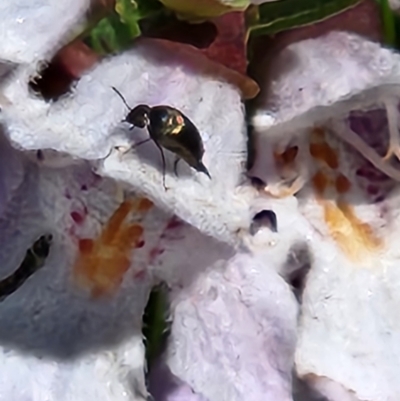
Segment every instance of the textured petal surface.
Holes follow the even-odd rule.
[[[344,112],[350,108],[360,107],[369,98],[384,98],[392,90],[398,95],[399,72],[398,65],[399,55],[377,43],[369,41],[360,36],[351,33],[334,31],[324,36],[291,44],[275,57],[272,63],[268,60],[260,78],[266,83],[259,99],[258,110],[253,118],[253,123],[257,126],[258,130],[276,138],[283,137],[286,130],[298,129],[310,126],[310,121],[317,122]],[[271,83],[266,87],[269,79]]]
[[[0,46],[0,60],[16,63],[34,63],[49,58],[63,43],[63,39],[77,23],[81,22],[84,12],[89,8],[90,0],[82,0],[73,2],[61,0],[2,0],[0,6],[0,18],[1,22],[0,33],[2,38]]]
[[[18,152],[14,149],[11,146],[5,137],[1,129],[0,130],[0,206],[0,216],[2,216],[6,209],[15,192],[21,184],[23,180],[25,170],[23,160]]]
[[[312,256],[312,267],[307,277],[302,302],[299,337],[296,353],[296,371],[330,400],[396,400],[399,394],[398,377],[399,339],[400,329],[395,316],[399,303],[397,295],[399,258],[397,241],[399,222],[398,211],[399,185],[381,172],[353,147],[339,139],[351,135],[363,140],[378,157],[384,156],[391,134],[391,119],[398,114],[397,102],[392,92],[382,89],[378,98],[367,92],[356,101],[360,103],[352,108],[350,103],[339,113],[324,120],[322,113],[317,126],[314,119],[301,121],[294,119],[289,125],[284,138],[265,136],[264,126],[260,125],[257,169],[268,184],[273,184],[285,195],[280,184],[301,176],[302,184],[296,191],[300,212],[318,233],[308,242]],[[286,147],[298,147],[294,157],[290,157]],[[360,82],[354,74],[352,87]],[[319,84],[326,85],[321,77]],[[311,82],[317,77],[311,74]],[[398,167],[393,161],[391,167]],[[360,80],[366,76],[362,72]]]
[[[168,367],[164,362],[159,362],[152,370],[150,374],[149,385],[149,390],[156,401],[208,401],[205,397],[195,393],[190,386],[172,374]]]
[[[247,137],[240,90],[223,76],[156,41],[138,43],[131,51],[104,60],[82,77],[69,94],[54,103],[47,103],[29,93],[28,80],[36,65],[23,66],[9,75],[2,94],[10,102],[3,107],[1,118],[7,126],[6,134],[15,145],[26,150],[46,149],[39,161],[34,150],[26,158],[0,143],[1,166],[10,165],[14,173],[0,176],[0,274],[5,276],[17,268],[26,250],[38,235],[51,231],[55,239],[45,266],[0,305],[0,358],[4,371],[0,379],[0,400],[141,400],[145,398],[143,346],[141,336],[141,318],[151,284],[162,279],[172,288],[173,323],[166,361],[176,387],[159,394],[166,399],[222,401],[292,401],[292,369],[332,401],[354,400],[389,401],[398,399],[399,328],[393,311],[398,310],[398,188],[365,163],[365,159],[338,140],[338,129],[342,135],[388,132],[397,119],[380,126],[383,101],[389,114],[396,116],[399,78],[398,55],[360,37],[336,31],[324,37],[291,45],[273,62],[271,87],[260,97],[259,110],[253,121],[257,129],[258,155],[257,168],[268,185],[301,177],[297,196],[284,199],[255,198],[255,191],[240,185],[243,178]],[[110,86],[118,87],[132,107],[138,103],[167,104],[180,108],[198,127],[205,145],[204,162],[212,175],[212,181],[181,164],[178,179],[171,173],[172,155],[167,153],[167,191],[162,187],[161,158],[152,142],[123,155],[110,148],[128,146],[144,138],[145,133],[137,129],[130,131],[121,122],[128,112]],[[0,6],[0,15],[10,16],[5,26],[14,50],[0,47],[0,58],[17,63],[30,62],[54,52],[85,7],[65,12],[64,3],[26,4],[21,0]],[[309,250],[312,267],[302,299],[299,340],[296,348],[297,304],[289,285],[282,279],[296,269],[293,249],[300,245]],[[262,210],[275,212],[278,232],[264,226],[252,237],[244,235],[250,252],[236,251],[227,243],[235,243],[241,231],[247,232],[253,215]],[[115,180],[122,181],[156,204],[135,196],[126,200]],[[368,109],[375,117],[367,123],[361,110]],[[36,11],[52,13],[46,20],[38,19]],[[287,145],[299,148],[281,156]],[[316,121],[327,126],[315,129]],[[29,36],[33,28],[39,36]],[[56,33],[48,37],[48,28]]]
[[[115,288],[105,296],[93,298],[90,289],[77,285],[74,275],[73,266],[82,251],[79,247],[82,239],[95,241],[97,236],[107,228],[109,218],[121,202],[119,188],[111,181],[94,175],[86,162],[69,167],[59,168],[41,167],[25,159],[27,168],[24,181],[13,195],[10,205],[0,220],[1,251],[0,256],[1,275],[5,276],[15,270],[27,249],[38,235],[48,232],[53,233],[53,244],[45,266],[31,277],[24,285],[0,304],[0,355],[2,370],[0,381],[0,400],[26,400],[118,400],[145,399],[146,393],[144,382],[144,350],[141,331],[142,314],[147,300],[152,280],[146,269],[148,265],[151,252],[168,222],[169,216],[153,207],[142,213],[138,208],[131,216],[134,222],[144,227],[143,240],[138,249],[125,251],[130,264],[129,268]],[[109,248],[107,259],[118,275],[118,259],[113,259],[113,248]],[[117,236],[115,246],[119,253],[122,239]]]
[[[263,199],[254,205],[254,210],[273,209],[277,214],[280,234],[272,233],[269,229],[259,230],[251,244],[257,252],[256,256],[249,254],[237,254],[230,248],[202,235],[193,228],[183,226],[170,237],[165,237],[162,243],[164,251],[155,267],[173,289],[172,298],[172,331],[167,354],[167,363],[173,373],[186,382],[198,394],[204,396],[209,400],[291,400],[291,374],[296,335],[297,304],[291,289],[276,271],[283,270],[292,247],[304,241],[305,234],[313,235],[311,228],[296,210],[296,202],[286,201],[271,201]],[[169,270],[162,267],[174,263],[176,273],[172,277]],[[294,223],[298,230],[293,230]]]
[[[324,169],[323,174],[328,177],[347,176],[350,184],[345,192],[342,187],[326,188],[324,200],[319,199],[316,181],[312,181],[312,187],[302,206],[303,213],[323,235],[326,243],[314,251],[315,258],[305,291],[300,336],[296,358],[299,373],[303,375],[312,374],[328,378],[354,393],[355,398],[369,400],[397,400],[400,389],[396,378],[398,374],[399,342],[400,328],[393,312],[398,308],[399,256],[397,243],[399,222],[398,211],[399,194],[397,186],[385,177],[375,180],[381,174],[361,158],[354,155],[352,149],[338,143],[334,136],[326,135],[326,140],[338,153],[340,170],[334,173]],[[373,112],[369,117],[369,123],[381,128],[376,131],[370,131],[370,139],[375,141],[387,134],[387,124],[380,124],[379,114]],[[320,381],[319,386],[332,390],[334,400],[343,399],[333,385],[325,385]],[[323,169],[317,160],[316,165],[319,175]],[[368,112],[358,118],[368,119]]]
[[[250,190],[236,194],[236,188],[242,182],[246,155],[246,131],[243,106],[239,90],[213,73],[179,53],[171,54],[161,41],[138,44],[132,51],[105,60],[79,80],[73,94],[50,105],[34,97],[28,92],[26,71],[14,76],[4,92],[13,104],[3,110],[10,138],[25,149],[49,148],[68,153],[76,157],[88,159],[105,158],[110,152],[111,146],[127,146],[144,138],[148,134],[143,130],[136,129],[130,132],[126,124],[120,124],[128,111],[119,97],[110,89],[113,85],[124,94],[128,103],[133,106],[142,103],[151,105],[168,104],[178,108],[193,121],[201,133],[205,148],[204,163],[209,169],[212,179],[195,172],[182,162],[178,169],[179,177],[175,177],[172,167],[174,157],[166,150],[167,168],[166,186],[170,189],[165,191],[162,184],[162,164],[159,150],[152,141],[123,155],[116,151],[97,166],[97,173],[123,181],[145,193],[149,198],[164,209],[172,212],[204,232],[227,241],[234,241],[235,231],[249,223],[248,208],[246,202],[255,193]]]
[[[190,291],[186,291],[175,300],[176,304],[170,344],[168,352],[168,363],[174,373],[180,375],[192,386],[195,391],[204,395],[211,400],[239,400],[245,397],[249,400],[291,400],[291,384],[292,353],[294,349],[296,320],[296,303],[290,289],[278,275],[264,266],[257,265],[251,257],[237,257],[228,262],[233,267],[227,271],[211,271]],[[254,290],[254,281],[265,283],[265,287]],[[189,347],[181,343],[184,338],[191,338]],[[251,269],[253,274],[245,272]]]

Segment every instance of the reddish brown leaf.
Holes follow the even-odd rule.
[[[246,46],[246,34],[244,14],[243,12],[231,12],[214,19],[213,21],[217,28],[218,33],[214,42],[206,49],[202,50],[203,54],[212,60],[217,62],[229,68],[242,74],[246,74],[247,67]]]

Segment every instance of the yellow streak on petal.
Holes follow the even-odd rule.
[[[355,262],[358,262],[367,256],[368,259],[368,254],[381,250],[384,244],[382,239],[377,236],[370,225],[361,221],[355,214],[352,206],[342,201],[335,203],[328,201],[319,201],[324,209],[324,219],[328,227],[332,237],[349,259]]]

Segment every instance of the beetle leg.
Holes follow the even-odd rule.
[[[122,146],[116,146],[115,148],[118,152],[118,157],[120,162],[122,162],[123,156],[131,150],[131,146],[126,146],[128,147]]]
[[[148,138],[146,139],[134,144],[134,145],[131,146],[131,148],[134,148],[138,147],[143,144],[148,142],[153,138]]]
[[[131,149],[136,148],[145,143],[146,143],[151,140],[151,138],[147,138],[147,139],[141,141],[130,146],[125,147],[117,146],[116,148],[119,152],[119,157],[120,161],[122,161],[122,157],[131,150]]]
[[[166,186],[165,181],[166,169],[166,165],[165,156],[162,148],[158,143],[157,141],[154,141],[156,145],[160,151],[162,159],[163,181],[163,185],[165,190],[169,189]]]

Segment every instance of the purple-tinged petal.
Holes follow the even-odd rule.
[[[9,203],[15,194],[15,192],[21,184],[25,172],[22,154],[13,148],[5,137],[0,127],[0,220],[3,215]]]
[[[167,365],[162,361],[160,361],[152,368],[149,379],[149,391],[155,401],[208,401],[205,397],[195,393],[188,384],[184,382],[177,377],[173,375]]]

